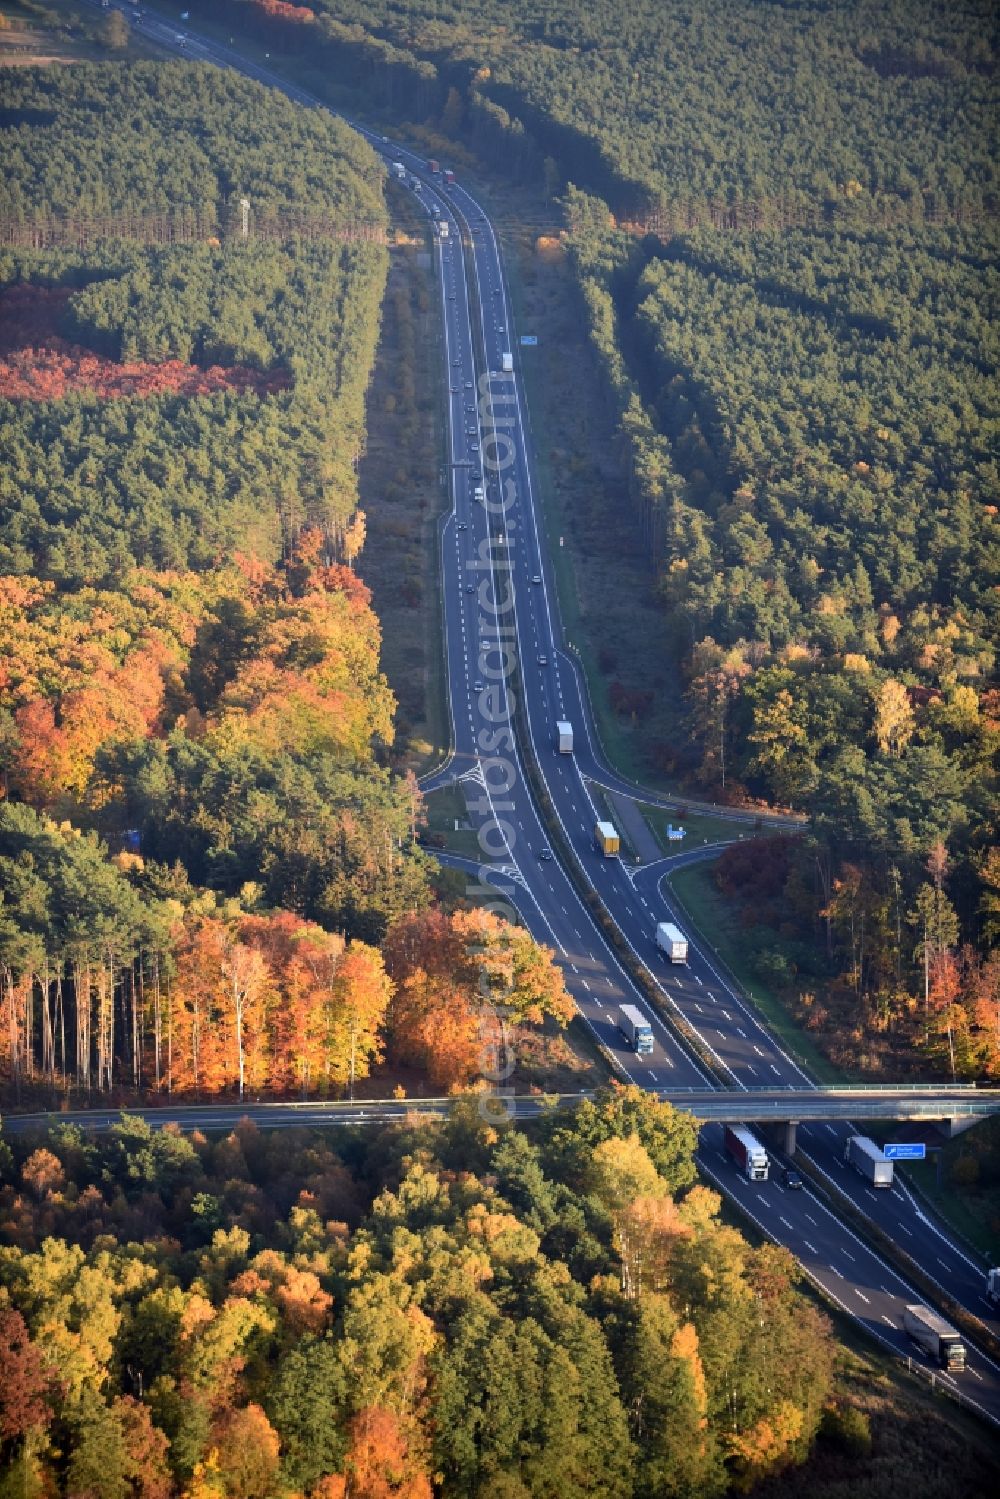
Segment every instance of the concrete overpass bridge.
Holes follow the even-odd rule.
[[[786,1130],[785,1147],[790,1155],[795,1150],[795,1130],[797,1123],[847,1121],[933,1122],[946,1127],[945,1133],[954,1134],[991,1115],[1000,1112],[1000,1089],[979,1088],[975,1084],[957,1085],[920,1084],[907,1086],[883,1085],[770,1089],[752,1089],[738,1092],[713,1090],[659,1090],[658,1097],[676,1107],[692,1113],[703,1122],[783,1124]]]
[[[658,1098],[704,1122],[784,1125],[787,1150],[794,1151],[794,1128],[800,1122],[873,1121],[945,1123],[952,1133],[1000,1111],[1000,1089],[929,1084],[907,1086],[863,1086],[734,1090],[678,1088],[653,1090]],[[414,1114],[442,1118],[454,1098],[430,1098],[260,1103],[249,1099],[211,1104],[163,1100],[152,1108],[109,1109],[99,1106],[91,1109],[35,1114],[4,1114],[1,1129],[8,1135],[44,1130],[62,1122],[95,1131],[108,1130],[126,1115],[142,1117],[153,1126],[176,1124],[188,1129],[227,1130],[246,1118],[265,1129],[341,1125],[377,1125]],[[556,1108],[567,1108],[594,1094],[582,1092],[562,1095],[488,1095],[498,1117],[530,1118]]]

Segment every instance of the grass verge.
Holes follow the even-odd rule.
[[[681,802],[676,809],[670,810],[637,800],[636,804],[663,853],[671,855],[687,851],[693,847],[738,841],[754,836],[754,828],[727,819],[686,811]],[[672,841],[667,836],[667,825],[684,829],[685,836],[682,840]]]
[[[937,1161],[909,1162],[901,1173],[920,1193],[944,1222],[994,1264],[1000,1264],[1000,1234],[997,1230],[998,1208],[995,1191],[989,1203],[985,1194],[977,1194],[973,1197],[957,1193],[948,1180],[948,1159],[946,1154],[941,1166],[942,1182],[938,1181]],[[950,1142],[942,1150],[946,1152],[957,1142]]]
[[[823,1055],[811,1040],[793,1021],[781,1001],[751,970],[745,959],[744,933],[736,921],[731,906],[714,887],[711,876],[712,864],[706,863],[681,868],[668,876],[668,884],[693,931],[708,948],[715,951],[760,1012],[787,1053],[819,1083],[840,1084],[851,1080]]]
[[[547,536],[566,639],[583,670],[601,743],[610,762],[629,778],[671,790],[652,760],[653,745],[666,738],[670,719],[680,707],[665,616],[655,594],[655,579],[632,514],[615,434],[567,264],[554,238],[518,226],[518,198],[501,194],[497,205],[516,326],[538,338],[538,345],[519,352],[519,363],[534,455],[539,522]],[[613,681],[624,691],[646,695],[633,714],[616,713],[608,697]],[[642,652],[634,650],[637,638],[647,643]]]
[[[483,857],[476,832],[468,825],[468,815],[461,789],[456,785],[450,785],[428,793],[425,797],[425,809],[427,816],[427,831],[436,845],[451,853],[478,860]]]
[[[96,10],[75,0],[46,0],[41,4],[29,8],[18,4],[16,0],[0,0],[0,67],[59,64],[82,61],[98,62],[161,59],[166,55],[163,49],[129,27],[127,45],[122,48],[110,48],[102,38],[102,32],[108,21],[108,12]]]
[[[1000,1264],[1000,1120],[994,1117],[944,1143],[936,1159],[906,1165],[904,1175],[943,1220],[994,1266]]]
[[[829,1317],[838,1346],[830,1402],[809,1460],[759,1484],[753,1491],[755,1499],[954,1499],[985,1499],[995,1493],[1000,1475],[1000,1451],[995,1430],[971,1410],[869,1338],[861,1327],[804,1276],[798,1289]],[[743,1213],[737,1200],[724,1199],[722,1214],[754,1246],[766,1242],[757,1225]],[[845,1430],[855,1437],[867,1431],[868,1441],[843,1441]],[[848,1411],[858,1412],[863,1420],[849,1423],[840,1418]]]
[[[832,1392],[832,1411],[824,1418],[818,1439],[807,1462],[755,1488],[755,1499],[899,1499],[983,1499],[996,1492],[1000,1477],[1000,1459],[995,1432],[976,1416],[888,1355],[878,1352],[852,1321],[809,1289],[804,1293],[814,1297],[831,1320],[838,1345]],[[858,1414],[850,1427],[843,1418],[847,1411]]]
[[[382,626],[382,665],[397,700],[397,740],[404,765],[418,776],[440,763],[451,741],[446,699],[439,536],[438,522],[449,500],[441,481],[444,445],[438,291],[429,252],[426,225],[406,194],[396,190],[390,196],[396,234],[392,245],[381,335],[367,407],[368,444],[359,472],[360,500],[368,522],[366,542],[358,569],[372,590],[374,607]]]

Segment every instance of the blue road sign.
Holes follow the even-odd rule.
[[[922,1142],[913,1142],[911,1143],[888,1143],[883,1148],[883,1156],[889,1160],[923,1160],[926,1156],[926,1145]]]
[[[537,336],[529,335],[522,335],[520,338],[520,342],[522,346],[529,347],[537,346],[538,342]]]

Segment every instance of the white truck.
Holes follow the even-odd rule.
[[[618,1028],[634,1051],[638,1054],[652,1053],[654,1044],[653,1035],[650,1023],[645,1018],[636,1005],[622,1005],[618,1021]]]
[[[514,368],[513,359],[513,353],[506,351],[501,353],[501,369],[503,373],[513,373]]]
[[[988,1271],[986,1295],[988,1301],[994,1306],[1000,1306],[1000,1268],[993,1268]]]
[[[949,1372],[962,1372],[966,1365],[966,1349],[958,1331],[936,1312],[920,1304],[906,1305],[903,1312],[903,1330],[933,1361]]]
[[[882,1188],[891,1188],[893,1183],[893,1162],[885,1158],[880,1148],[870,1139],[861,1135],[852,1135],[847,1141],[843,1158],[847,1164],[851,1165],[875,1187]]]
[[[573,725],[567,721],[557,721],[556,727],[558,742],[558,753],[563,754],[573,754]]]
[[[439,239],[447,239],[449,235],[449,226],[447,221],[443,219],[438,219],[435,225]]]
[[[671,963],[687,964],[688,959],[688,940],[677,926],[668,922],[659,922],[656,928],[655,939],[657,945]]]
[[[406,169],[404,163],[400,161],[396,161],[391,164],[391,172],[398,180],[405,180],[406,176]]]
[[[726,1151],[739,1167],[749,1181],[767,1181],[769,1174],[769,1159],[764,1148],[752,1133],[742,1125],[726,1125],[724,1129],[724,1142]]]

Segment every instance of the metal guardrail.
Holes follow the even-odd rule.
[[[683,1100],[677,1096],[656,1095],[679,1108],[688,1108],[704,1120],[722,1122],[827,1122],[835,1120],[936,1121],[950,1119],[981,1119],[1000,1113],[1000,1099],[973,1104],[963,1104],[956,1100],[920,1103],[904,1100],[884,1099],[866,1106],[855,1097],[831,1098],[816,1090],[808,1094],[790,1091],[784,1099],[754,1101],[752,1090],[716,1094]]]
[[[985,1090],[979,1086],[978,1082],[839,1082],[825,1091],[837,1091],[837,1093],[981,1093],[1000,1090]]]

